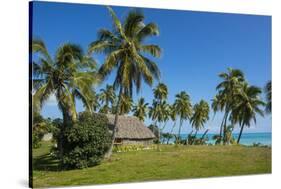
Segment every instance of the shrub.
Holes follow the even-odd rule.
[[[63,135],[63,139],[62,143],[63,147],[62,158],[62,167],[66,169],[80,168],[84,168],[93,166],[99,164],[104,155],[109,148],[111,141],[111,139],[108,127],[108,120],[106,116],[99,114],[93,114],[86,112],[82,112],[84,113],[80,113],[78,120],[72,127],[65,128]]]
[[[33,113],[32,131],[32,146],[33,148],[37,148],[41,146],[41,144],[40,143],[44,135],[50,132],[52,126],[51,121],[48,117],[48,119],[44,119],[41,115],[37,113]]]

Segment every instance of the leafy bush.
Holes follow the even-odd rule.
[[[111,139],[108,127],[108,120],[106,116],[99,114],[93,114],[86,112],[84,112],[79,115],[78,121],[71,127],[65,128],[63,134],[62,146],[63,146],[62,157],[61,165],[65,169],[82,168],[90,167],[99,164],[104,155],[109,148],[111,141]],[[58,139],[60,139],[58,136],[57,134]]]
[[[40,143],[44,135],[51,131],[51,127],[52,129],[51,119],[44,119],[41,115],[37,113],[33,113],[32,131],[32,146],[33,148],[37,148],[41,146],[41,144]]]

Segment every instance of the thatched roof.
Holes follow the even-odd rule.
[[[150,129],[145,126],[143,122],[138,119],[137,117],[131,116],[126,116],[120,115],[118,118],[118,122],[117,129],[116,138],[129,139],[150,139],[155,138],[155,136],[150,130]],[[114,123],[115,115],[111,115],[109,114],[105,116],[107,116],[109,121],[110,127],[112,130]]]

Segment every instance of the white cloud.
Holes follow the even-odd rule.
[[[57,105],[57,101],[55,95],[53,94],[52,93],[46,102],[46,105],[49,106],[56,106]]]

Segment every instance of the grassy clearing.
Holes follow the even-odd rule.
[[[38,149],[33,150],[33,177],[34,187],[44,187],[74,185],[103,184],[115,183],[159,180],[172,179],[179,179],[203,177],[239,175],[271,173],[271,148],[259,147],[227,146],[173,146],[161,146],[161,151],[153,150],[118,153],[114,153],[110,160],[106,160],[99,165],[95,167],[80,170],[58,171],[57,160],[53,159],[49,154],[49,150],[51,143],[46,142]]]

